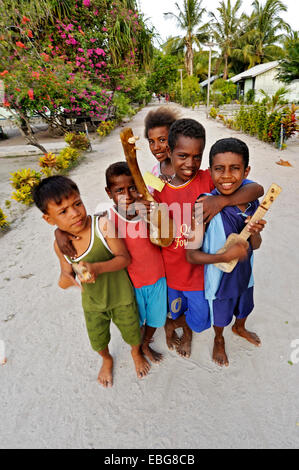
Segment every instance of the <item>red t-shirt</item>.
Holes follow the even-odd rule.
[[[175,240],[170,246],[162,249],[166,274],[167,284],[171,288],[182,291],[195,291],[204,290],[204,269],[203,265],[189,264],[186,259],[185,250],[186,239],[184,235],[187,233],[191,223],[191,208],[200,194],[210,192],[214,189],[214,185],[208,170],[199,170],[197,174],[191,180],[180,186],[173,186],[170,184],[166,184],[161,192],[155,190],[154,197],[157,202],[167,203],[173,215],[177,231]]]
[[[146,222],[142,219],[136,221],[132,220],[128,220],[123,217],[112,207],[110,210],[110,218],[115,225],[118,231],[118,235],[123,238],[131,258],[131,262],[127,269],[132,282],[135,288],[139,288],[147,285],[151,285],[158,281],[160,278],[165,277],[165,272],[163,259],[160,247],[151,243],[148,233]]]

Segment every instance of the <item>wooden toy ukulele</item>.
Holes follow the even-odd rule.
[[[147,216],[146,220],[150,225],[150,239],[152,243],[162,247],[167,247],[173,242],[175,235],[175,230],[173,222],[169,217],[168,209],[165,205],[161,204],[154,208],[149,219]],[[144,181],[139,168],[136,156],[136,151],[137,149],[135,145],[139,137],[134,136],[131,128],[125,128],[121,131],[120,136],[126,159],[138,191],[143,197],[147,201],[155,202],[153,197],[149,192]]]
[[[274,182],[270,187],[267,193],[262,202],[253,215],[250,221],[255,222],[263,218],[266,213],[274,201],[278,196],[282,190],[282,188],[276,184]],[[216,253],[220,254],[227,250],[230,247],[237,242],[241,240],[247,240],[251,236],[251,232],[247,229],[247,224],[240,234],[233,233],[229,235],[224,246]],[[232,271],[238,262],[238,259],[234,259],[227,263],[215,263],[214,265],[222,271],[228,273]]]

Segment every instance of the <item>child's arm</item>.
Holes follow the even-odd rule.
[[[67,232],[63,231],[58,228],[54,231],[56,242],[61,253],[62,253],[71,258],[76,258],[77,256],[77,252],[72,242],[72,240],[77,239],[79,238]]]
[[[105,217],[99,218],[99,228],[103,235],[107,243],[109,248],[115,257],[110,260],[101,262],[91,263],[81,262],[78,264],[86,267],[86,268],[92,276],[90,280],[84,282],[94,282],[97,277],[101,274],[105,272],[113,272],[118,271],[127,267],[130,263],[131,259],[124,242],[121,238],[118,238],[113,223]]]
[[[218,254],[209,254],[197,249],[186,249],[186,259],[189,263],[194,264],[208,264],[223,263],[227,263],[234,259],[239,258],[237,259],[241,260],[245,259],[248,255],[248,242],[240,240],[242,241],[236,243],[231,247],[227,249],[224,253]]]
[[[57,242],[55,240],[54,245],[54,249],[56,254],[59,259],[61,270],[60,276],[58,284],[60,288],[66,289],[70,287],[75,286],[81,288],[80,284],[76,281],[76,276],[72,268],[71,264],[68,263],[65,259],[58,246]]]
[[[257,183],[252,182],[244,185],[240,188],[234,193],[230,195],[221,195],[223,194],[212,196],[202,196],[195,201],[203,204],[203,219],[206,224],[218,213],[225,207],[228,206],[242,205],[255,200],[264,195],[264,190],[262,186]]]

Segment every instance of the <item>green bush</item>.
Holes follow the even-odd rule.
[[[16,191],[12,193],[12,199],[13,199],[26,205],[32,204],[33,200],[32,192],[34,187],[40,182],[42,175],[36,171],[29,168],[27,169],[25,168],[10,174],[12,175],[11,184]]]
[[[219,107],[221,105],[229,103],[236,98],[236,94],[237,86],[233,83],[228,80],[226,80],[219,78],[212,84],[211,95],[211,99],[215,107]]]
[[[203,100],[203,95],[200,87],[198,81],[197,77],[193,76],[188,76],[183,81],[183,90],[181,94],[181,81],[176,82],[175,87],[175,100],[180,103],[184,106],[189,107],[193,107],[201,101]]]
[[[111,121],[102,121],[98,127],[97,130],[98,135],[101,137],[103,137],[107,135],[114,129],[115,125],[114,121],[110,120]]]
[[[134,116],[135,112],[135,111],[130,104],[130,99],[126,96],[120,92],[116,92],[113,97],[113,104],[116,108],[115,113],[115,117],[117,122],[121,122],[124,118],[128,117],[130,118]]]
[[[0,231],[7,229],[9,225],[9,222],[8,222],[5,214],[1,208],[0,209]]]
[[[71,133],[66,133],[64,138],[66,143],[73,149],[86,150],[89,148],[90,143],[88,138],[84,132],[74,133],[69,132]]]
[[[211,118],[216,119],[219,109],[217,108],[211,107],[209,114]]]

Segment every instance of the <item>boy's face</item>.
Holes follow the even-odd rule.
[[[88,220],[86,210],[84,205],[79,194],[75,192],[71,193],[69,197],[62,200],[60,204],[58,204],[53,200],[48,203],[47,214],[44,214],[43,217],[49,224],[55,225],[60,229],[67,232],[74,234],[78,234],[85,229]]]
[[[138,192],[134,182],[133,177],[123,174],[124,175],[115,176],[111,178],[110,183],[110,187],[105,189],[109,197],[110,197],[121,212],[126,213],[128,209],[128,207],[134,203],[138,197]]]
[[[164,126],[156,127],[149,129],[148,134],[148,140],[150,149],[152,153],[155,157],[160,163],[168,158],[168,152],[167,154],[168,144],[168,131],[169,133],[168,127]]]
[[[211,176],[216,187],[219,192],[225,195],[228,195],[233,193],[239,188],[243,181],[248,175],[250,171],[250,167],[245,168],[244,161],[242,155],[230,152],[223,153],[219,153],[214,156],[211,168],[210,169]]]
[[[175,173],[175,179],[177,184],[183,184],[194,177],[198,171],[201,165],[202,157],[205,145],[203,139],[194,138],[186,137],[181,134],[178,138],[176,145],[172,152],[169,151],[169,156],[170,156]]]

